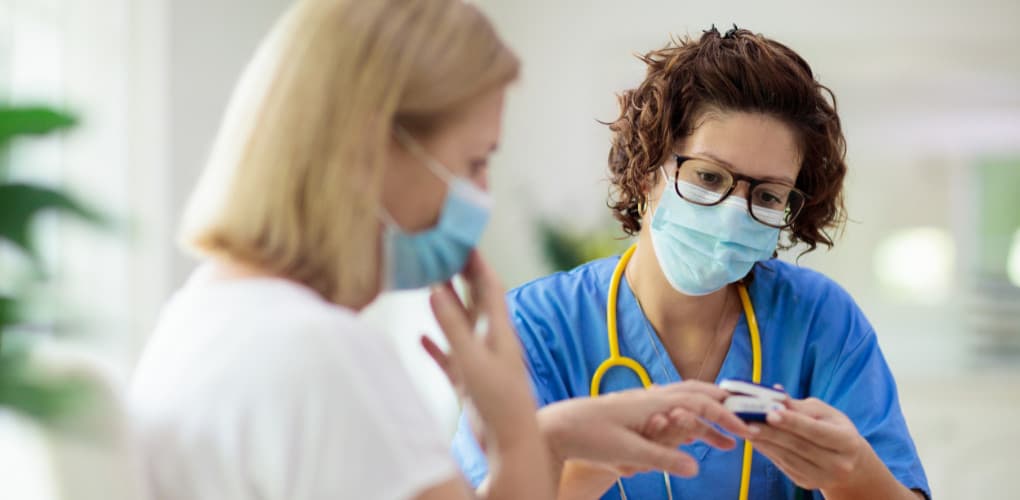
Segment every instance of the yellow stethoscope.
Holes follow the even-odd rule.
[[[598,366],[592,378],[590,391],[592,399],[599,396],[602,379],[611,368],[619,367],[629,369],[639,377],[643,386],[647,388],[653,384],[646,370],[638,361],[620,354],[616,313],[618,290],[624,271],[636,248],[633,244],[621,257],[612,275],[607,301],[606,313],[608,341],[610,356]],[[762,367],[760,335],[755,314],[747,289],[742,283],[738,283],[738,292],[748,324],[752,349],[752,382],[761,384],[761,373]],[[753,453],[753,448],[750,442],[745,441],[739,496],[739,500],[747,500],[749,493],[750,476]],[[664,481],[669,500],[673,499],[668,473],[663,472]],[[622,500],[628,499],[619,478],[617,483]]]

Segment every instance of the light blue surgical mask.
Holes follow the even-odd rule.
[[[410,233],[402,229],[383,208],[381,215],[385,224],[384,247],[386,289],[401,290],[419,288],[446,281],[462,270],[470,253],[477,245],[489,218],[492,203],[490,195],[468,180],[455,176],[444,166],[430,155],[406,132],[398,128],[395,133],[397,139],[409,152],[423,163],[448,186],[447,194],[436,226],[426,230]]]
[[[659,264],[668,282],[678,291],[687,295],[697,296],[710,294],[746,276],[756,262],[771,258],[777,246],[780,230],[760,223],[750,216],[745,199],[733,196],[714,206],[702,206],[684,200],[669,187],[674,184],[667,178],[665,188],[653,215],[650,227],[652,244]],[[782,220],[783,213],[761,215]],[[698,186],[684,185],[684,189],[698,190]]]

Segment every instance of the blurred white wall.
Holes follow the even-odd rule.
[[[277,18],[292,1],[286,0],[167,0],[169,33],[168,147],[171,170],[170,192],[171,218],[169,224],[175,230],[182,209],[196,182],[211,147],[232,89],[259,42]],[[175,250],[171,266],[173,288],[179,286],[194,267],[192,260]]]

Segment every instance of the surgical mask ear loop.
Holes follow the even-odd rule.
[[[671,186],[672,182],[667,173],[664,165],[660,165],[658,170],[662,173],[664,180],[664,186],[658,201],[661,203],[663,197],[667,195],[667,193],[673,190],[675,195],[675,190]]]
[[[432,173],[448,184],[452,183],[456,177],[440,162],[433,157],[426,151],[418,143],[402,126],[395,125],[393,130],[395,139],[414,156],[427,166]]]
[[[403,229],[396,221],[384,206],[380,203],[377,213],[377,217],[385,224],[383,225],[391,226],[396,228]]]
[[[653,214],[648,213],[649,203],[650,198],[653,193],[649,191],[641,202],[639,202],[637,207],[638,213],[642,218],[650,216]],[[669,179],[666,173],[663,165],[660,165],[659,169],[662,173],[665,180],[665,184],[663,194],[669,189]],[[661,194],[660,199],[661,201]]]
[[[432,173],[449,185],[456,179],[442,164],[429,155],[405,129],[399,125],[395,125],[393,132],[397,141],[417,159],[426,165]],[[380,204],[378,212],[379,218],[387,225],[402,231],[407,231],[392,216],[385,207]]]

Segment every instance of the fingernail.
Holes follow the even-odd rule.
[[[759,434],[761,430],[760,426],[756,425],[750,425],[749,428],[749,432],[751,435],[755,435]]]
[[[781,414],[775,411],[772,411],[767,414],[766,418],[769,423],[774,424],[780,423],[782,420]]]

